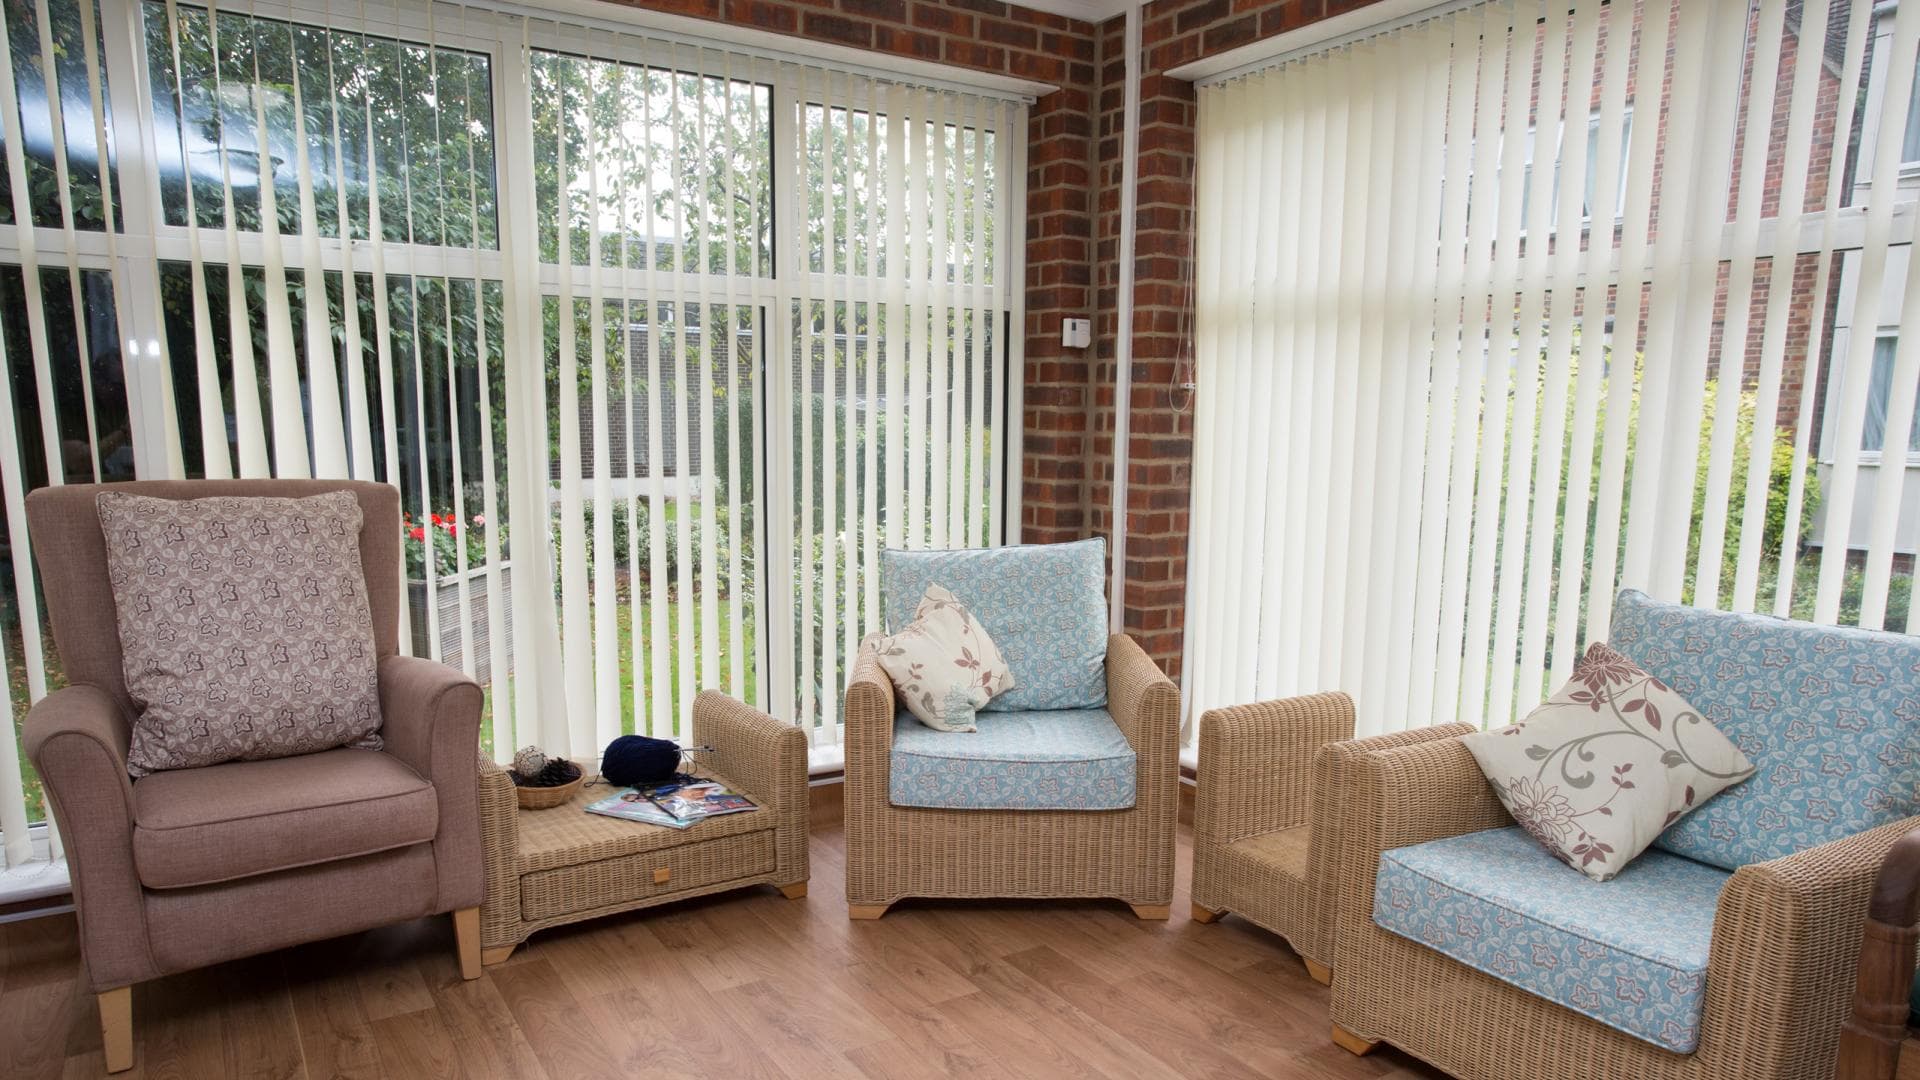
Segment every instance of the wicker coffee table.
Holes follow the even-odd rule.
[[[483,965],[502,962],[533,933],[542,929],[707,894],[765,884],[775,885],[789,899],[806,895],[808,876],[807,749],[802,731],[718,692],[706,691],[694,702],[691,743],[715,748],[698,756],[694,769],[749,795],[763,809],[705,820],[684,831],[585,813],[585,806],[613,793],[606,784],[584,786],[568,803],[547,810],[520,810],[511,780],[501,766],[481,761],[479,799],[487,883],[480,915]]]

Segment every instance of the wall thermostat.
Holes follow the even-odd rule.
[[[1065,348],[1087,348],[1091,342],[1091,320],[1086,318],[1069,318],[1064,319],[1062,325],[1062,343]]]

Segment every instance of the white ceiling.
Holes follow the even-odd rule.
[[[1123,14],[1131,4],[1129,0],[1011,0],[1022,6],[1095,23],[1099,23]]]

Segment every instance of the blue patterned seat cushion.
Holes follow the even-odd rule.
[[[935,732],[903,710],[895,718],[891,756],[890,800],[895,806],[959,809],[1103,810],[1131,808],[1135,801],[1137,756],[1104,708],[1031,712],[979,713],[976,733]]]
[[[1373,919],[1381,927],[1432,948],[1464,964],[1648,1042],[1684,1054],[1696,1049],[1717,898],[1730,873],[1660,851],[1647,851],[1609,882],[1597,882],[1559,863],[1518,826],[1468,834],[1382,853],[1376,887]]]
[[[881,559],[881,584],[888,631],[896,633],[910,622],[928,584],[938,584],[951,591],[984,626],[1014,674],[1015,688],[989,701],[985,711],[1096,709],[1106,705],[1105,653],[1108,630],[1105,585],[1105,540],[1095,539],[1075,543],[941,551],[885,550]]]
[[[1616,600],[1610,639],[1615,648],[1674,688],[1745,753],[1757,770],[1752,779],[1713,798],[1661,835],[1655,846],[1727,869],[1785,856],[1915,814],[1920,765],[1920,637],[1782,620],[1768,616],[1707,611],[1653,600],[1629,589]]]

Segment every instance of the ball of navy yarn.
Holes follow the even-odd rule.
[[[624,787],[670,780],[677,772],[681,753],[675,742],[636,735],[623,735],[613,740],[604,750],[601,773],[610,783]]]

